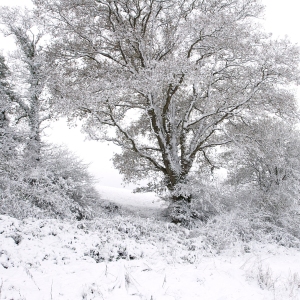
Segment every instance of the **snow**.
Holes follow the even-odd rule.
[[[102,199],[106,199],[111,201],[120,205],[124,205],[128,206],[128,205],[147,208],[160,208],[164,203],[153,193],[134,193],[130,190],[105,186],[96,186],[102,197]]]
[[[130,190],[99,185],[97,188],[100,193],[103,200],[107,200],[116,204],[124,208],[129,211],[141,216],[146,217],[154,217],[159,214],[160,214],[162,210],[165,206],[165,202],[161,201],[154,193],[134,193]]]
[[[239,300],[269,300],[300,299],[300,252],[296,249],[290,249],[275,245],[262,244],[253,242],[246,245],[238,243],[233,247],[217,255],[209,246],[203,237],[183,228],[155,219],[133,215],[125,217],[121,215],[103,216],[91,221],[60,221],[52,219],[43,220],[29,219],[21,221],[4,215],[0,215],[0,299],[29,300],[69,300],[83,299],[128,300],[140,299],[149,300]],[[128,206],[135,212],[160,209],[161,204],[154,195],[132,194],[126,190],[98,187],[104,199],[111,200],[124,207]]]

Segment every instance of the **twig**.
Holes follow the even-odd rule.
[[[53,300],[53,292],[52,294],[53,290],[53,280],[52,278],[51,289],[51,300]]]
[[[36,282],[35,281],[32,275],[29,270],[30,269],[25,268],[25,270],[26,274],[30,277],[40,292],[40,289]]]

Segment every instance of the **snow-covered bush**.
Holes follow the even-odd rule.
[[[87,217],[91,216],[91,209],[95,210],[98,205],[99,195],[93,185],[95,183],[93,178],[88,171],[88,165],[83,163],[79,158],[66,149],[54,147],[46,150],[44,154],[44,161],[41,162],[47,172],[46,177],[50,179],[54,190],[59,193],[65,198],[69,198],[72,203],[70,207],[71,212],[76,214],[77,219],[87,218]]]
[[[295,212],[290,211],[283,215],[275,216],[269,212],[245,206],[244,207],[236,208],[230,212],[224,212],[209,220],[205,226],[201,230],[202,234],[206,236],[209,244],[218,252],[231,247],[237,244],[247,245],[254,241],[265,243],[277,244],[282,246],[300,248],[300,214]]]
[[[93,178],[88,174],[87,165],[83,164],[78,158],[65,149],[53,147],[44,147],[42,153],[40,161],[34,166],[30,165],[31,160],[27,161],[25,157],[14,161],[13,160],[9,176],[6,171],[0,178],[1,194],[1,199],[0,213],[7,214],[19,218],[31,216],[40,217],[40,216],[63,217],[76,217],[77,219],[88,218],[92,216],[92,207],[95,207],[99,196],[93,186]]]
[[[181,224],[191,228],[195,227],[199,229],[202,236],[205,236],[209,245],[218,252],[231,247],[237,243],[246,244],[252,241],[266,242],[278,244],[287,247],[300,247],[300,208],[298,203],[291,198],[291,194],[285,192],[285,186],[281,185],[267,193],[253,186],[249,187],[229,186],[224,182],[202,181],[197,177],[187,186],[182,185],[180,193],[188,193],[193,195],[190,206],[185,208],[193,213],[188,214],[182,211],[182,219]],[[192,217],[186,219],[187,214]]]

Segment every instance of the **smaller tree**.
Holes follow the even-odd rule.
[[[18,217],[35,216],[70,217],[75,216],[78,220],[93,215],[90,206],[100,197],[92,185],[93,181],[85,165],[77,158],[66,150],[45,145],[42,140],[42,135],[44,123],[52,119],[54,115],[54,103],[49,95],[48,91],[54,66],[53,61],[47,56],[43,46],[43,31],[38,28],[36,17],[31,11],[5,7],[0,7],[0,24],[4,25],[4,34],[13,36],[18,50],[9,57],[8,66],[4,63],[4,58],[0,56],[0,136],[2,149],[0,164],[0,213],[5,213]],[[17,141],[18,131],[22,131],[23,136],[16,145],[12,146],[12,140]],[[12,156],[15,150],[16,154],[9,161],[5,156]],[[10,114],[11,121],[9,121],[8,114]]]
[[[8,67],[6,66],[4,57],[1,54],[0,57],[0,106],[1,109],[0,114],[0,128],[3,129],[7,128],[9,124],[7,113],[7,109],[8,110],[10,105],[8,101],[7,100],[7,95],[10,91],[9,90],[8,84],[6,80],[9,72]]]
[[[3,33],[7,36],[10,35],[14,38],[17,49],[15,53],[10,57],[9,64],[11,71],[10,78],[10,90],[6,90],[6,94],[7,100],[14,104],[17,108],[15,119],[16,123],[25,120],[25,124],[28,128],[28,138],[26,144],[27,154],[31,164],[40,159],[41,149],[42,146],[41,135],[43,128],[43,123],[53,117],[52,101],[47,91],[47,86],[50,82],[51,70],[53,65],[46,55],[42,45],[44,34],[42,30],[38,28],[36,16],[30,11],[26,9],[22,10],[18,8],[0,7],[0,24],[4,25]]]
[[[10,119],[11,114],[14,110],[14,104],[9,100],[15,96],[10,86],[8,79],[10,73],[5,61],[4,57],[0,55],[0,171],[2,179],[6,180],[11,170],[16,164],[18,154],[17,147],[21,145],[22,136],[12,125]]]
[[[282,210],[294,204],[299,204],[300,186],[299,188],[300,172],[300,135],[298,130],[293,126],[275,117],[271,117],[261,120],[255,120],[250,123],[232,127],[232,133],[235,138],[234,149],[225,155],[227,161],[229,161],[228,183],[237,187],[237,190],[255,190],[259,192],[260,197],[257,201],[260,207],[266,207],[272,210]]]

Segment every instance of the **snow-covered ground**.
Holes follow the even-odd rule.
[[[0,215],[0,300],[37,300],[50,299],[73,300],[94,299],[117,300],[135,299],[154,300],[269,300],[300,299],[300,250],[284,248],[280,246],[260,244],[256,242],[244,244],[238,242],[231,248],[217,254],[205,238],[195,230],[189,230],[151,218],[132,216],[111,215],[87,222],[27,219],[23,221]],[[159,210],[161,203],[152,195],[132,195],[129,191],[102,187],[100,191],[104,199],[111,200],[120,205],[129,206],[135,211]]]

